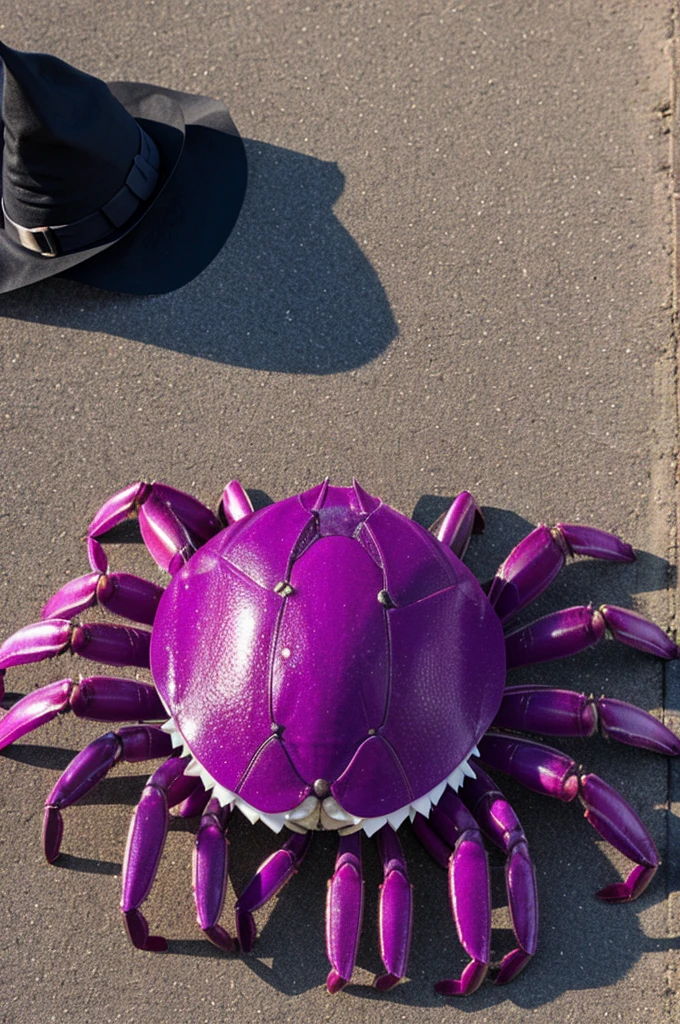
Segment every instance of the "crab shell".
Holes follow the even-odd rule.
[[[466,761],[498,712],[505,683],[505,651],[501,625],[478,582],[458,558],[429,532],[361,489],[333,487],[327,484],[269,506],[225,529],[202,547],[172,580],[159,605],[151,644],[151,666],[155,684],[171,718],[164,728],[193,760],[188,767],[223,804],[235,804],[253,821],[260,818],[274,830],[327,828],[350,832],[362,827],[370,835],[388,821],[396,828],[410,814],[427,813],[449,784],[457,788],[471,771]]]

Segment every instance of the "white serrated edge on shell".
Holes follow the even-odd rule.
[[[320,803],[315,796],[309,796],[299,805],[285,812],[272,814],[259,811],[235,793],[218,783],[194,756],[173,720],[169,718],[160,728],[171,736],[174,748],[181,748],[183,756],[192,758],[184,771],[185,775],[199,777],[207,791],[212,790],[212,794],[223,806],[237,807],[253,825],[260,820],[277,834],[288,824],[292,825],[311,817]],[[343,834],[362,828],[370,837],[388,822],[396,831],[408,816],[412,821],[418,812],[429,818],[431,807],[437,804],[448,786],[456,791],[462,786],[466,777],[475,778],[475,772],[469,764],[469,757],[480,755],[476,745],[461,763],[441,782],[423,796],[384,816],[362,819],[347,812],[331,797],[323,801],[324,810],[328,817],[341,824],[338,830]]]

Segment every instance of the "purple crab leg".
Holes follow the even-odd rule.
[[[140,509],[138,515],[141,534],[148,551],[159,566],[173,575],[187,562],[195,550],[189,531],[171,507],[166,504],[156,493],[152,492]]]
[[[635,612],[611,605],[602,605],[598,610],[589,605],[573,607],[554,613],[532,623],[506,636],[507,668],[513,668],[528,665],[576,654],[600,641],[608,628],[615,639],[637,649],[668,660],[678,658],[679,652],[678,647],[662,629]]]
[[[503,957],[496,980],[496,984],[507,984],[524,968],[535,952],[538,938],[538,901],[534,868],[529,852],[526,836],[513,809],[489,777],[476,765],[474,778],[466,778],[462,793],[463,799],[483,831],[506,855],[505,876],[508,902],[513,928],[518,946]]]
[[[448,869],[449,860],[452,853],[451,847],[444,842],[436,833],[422,814],[416,814],[412,823],[413,830],[421,843],[432,857],[444,870]]]
[[[149,778],[131,821],[123,865],[123,880],[121,906],[127,932],[131,942],[137,948],[149,951],[163,951],[167,949],[167,941],[164,937],[150,935],[147,921],[139,908],[149,894],[158,869],[166,838],[168,826],[168,811],[172,804],[181,802],[196,786],[196,778],[183,776],[183,771],[189,761],[189,757],[171,757]]]
[[[149,656],[150,632],[132,627],[105,623],[75,624],[67,619],[48,619],[23,627],[7,639],[0,648],[0,669],[3,673],[7,668],[22,664],[32,663],[56,656],[68,650],[92,660],[117,665],[149,667]]]
[[[558,524],[552,528],[541,524],[516,546],[498,570],[492,582],[488,596],[501,621],[505,621],[539,596],[555,578],[569,556],[584,555],[605,560],[630,563],[636,559],[632,547],[613,534],[596,528],[570,524]]]
[[[88,557],[93,571],[106,572],[108,568],[108,560],[103,548],[98,539],[128,518],[135,517],[141,504],[150,493],[151,485],[145,482],[137,482],[110,497],[100,508],[91,522],[88,529]]]
[[[70,620],[52,619],[31,624],[21,628],[4,641],[0,648],[0,671],[14,666],[38,662],[55,656],[67,650],[71,641],[72,627]]]
[[[630,873],[626,881],[608,886],[596,893],[599,898],[614,902],[625,902],[637,898],[652,880],[659,862],[658,854],[652,839],[638,815],[622,796],[595,774],[578,775],[576,762],[560,751],[536,742],[496,733],[488,733],[478,744],[481,759],[486,765],[505,772],[533,791],[555,797],[567,803],[578,796],[585,807],[585,816],[602,837],[637,865]]]
[[[442,995],[463,996],[472,994],[482,983],[487,974],[490,960],[491,912],[490,878],[486,853],[478,824],[457,795],[449,790],[431,812],[430,821],[433,832],[453,851],[448,860],[449,895],[452,913],[461,945],[471,959],[459,979],[447,979],[436,984],[436,991]]]
[[[27,695],[15,704],[0,721],[0,750],[64,712],[71,711],[78,717],[104,722],[147,721],[152,722],[167,719],[167,714],[154,688],[150,685],[132,680],[107,677],[83,677],[77,682],[69,678],[49,684]]]
[[[222,911],[226,891],[228,852],[226,832],[230,811],[229,807],[221,807],[218,800],[212,798],[209,803],[201,820],[196,839],[193,863],[193,887],[198,923],[208,939],[224,951],[230,952],[236,950],[236,944],[227,931],[217,923]]]
[[[167,756],[172,748],[170,737],[165,732],[153,726],[132,726],[123,728],[116,732],[110,732],[99,737],[77,754],[62,774],[46,801],[43,828],[43,842],[46,859],[51,863],[58,857],[63,833],[62,810],[70,806],[93,789],[117,762],[137,762]]]
[[[57,618],[69,620],[88,608],[99,605],[117,615],[148,625],[153,624],[159,601],[163,593],[163,588],[151,582],[127,573],[104,573],[94,572],[73,580],[60,589],[44,606],[41,613],[43,619]]]
[[[331,968],[327,978],[327,990],[332,994],[337,993],[350,982],[356,959],[363,915],[363,885],[361,857],[361,832],[340,837],[334,873],[329,883],[326,906],[326,949]]]
[[[74,684],[72,679],[65,679],[45,686],[29,694],[16,703],[0,721],[0,749],[3,749],[23,736],[51,720],[68,708]]]
[[[197,780],[197,787],[176,807],[176,813],[177,817],[186,818],[199,817],[203,815],[210,798],[210,793],[206,791],[200,780]]]
[[[668,755],[680,755],[680,741],[667,727],[651,714],[633,705],[616,699],[604,697],[596,698],[571,691],[533,685],[524,685],[507,688],[493,724],[497,727],[519,731],[535,732],[546,735],[592,737],[599,730],[602,735],[626,744]]]
[[[430,530],[444,544],[450,547],[459,558],[464,558],[466,552],[473,533],[481,533],[484,529],[484,517],[473,496],[468,491],[462,491],[453,501],[447,512],[434,523]]]
[[[377,989],[387,991],[396,985],[406,974],[410,945],[412,925],[412,888],[409,882],[406,863],[397,835],[390,825],[385,825],[377,834],[377,842],[383,868],[384,881],[380,888],[379,917],[379,930],[380,950],[386,973],[376,978],[374,984]]]
[[[238,899],[235,908],[237,933],[240,945],[244,952],[249,952],[252,948],[256,935],[256,928],[252,913],[262,906],[283,887],[297,871],[311,843],[312,832],[295,833],[287,840],[282,848],[276,851],[262,863]]]
[[[139,516],[142,535],[152,556],[162,568],[172,572],[176,571],[197,546],[214,536],[221,528],[219,522],[209,509],[190,495],[164,484],[138,482],[112,496],[98,511],[88,528],[88,552],[92,568],[100,572],[107,572],[108,561],[99,538],[129,517]]]
[[[83,623],[77,625],[73,630],[71,641],[71,648],[73,652],[90,660],[121,666],[149,667],[149,650],[151,634],[147,631],[131,627],[106,623]]]
[[[224,516],[228,526],[253,514],[253,507],[249,497],[244,489],[238,480],[234,479],[228,483],[224,489],[221,503]]]

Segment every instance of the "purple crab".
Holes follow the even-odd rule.
[[[652,715],[620,700],[534,685],[506,686],[506,670],[578,653],[610,633],[625,644],[665,659],[678,658],[679,648],[660,628],[630,610],[608,605],[572,607],[513,630],[507,623],[545,590],[570,555],[625,562],[635,559],[631,547],[609,532],[579,525],[539,526],[516,546],[484,589],[462,562],[471,534],[484,528],[482,515],[470,493],[462,492],[429,532],[360,488],[322,485],[254,512],[242,485],[233,480],[225,489],[218,518],[196,499],[162,483],[135,483],[104,503],[87,530],[91,572],[67,584],[44,606],[41,621],[19,630],[0,647],[0,679],[8,668],[71,652],[96,662],[151,669],[153,684],[112,676],[67,677],[21,698],[0,721],[0,748],[64,712],[104,722],[136,722],[100,737],[75,756],[45,801],[44,850],[50,863],[60,854],[63,810],[90,791],[117,762],[165,758],[147,782],[131,823],[123,869],[122,913],[130,940],[138,949],[165,950],[166,939],[152,935],[140,908],[152,887],[165,842],[169,809],[200,817],[195,846],[193,884],[199,925],[211,942],[230,952],[237,944],[219,922],[227,882],[227,825],[234,808],[290,837],[259,868],[236,903],[236,931],[241,949],[250,950],[256,935],[253,914],[295,874],[317,829],[338,832],[338,856],[327,899],[328,990],[338,992],[352,977],[362,919],[362,833],[375,837],[384,875],[379,904],[379,943],[385,971],[374,983],[386,991],[406,975],[412,922],[412,893],[397,831],[407,819],[428,851],[448,872],[451,909],[460,942],[470,959],[461,976],[436,985],[444,995],[468,995],[481,985],[490,967],[491,902],[485,837],[505,853],[507,894],[516,944],[495,968],[497,983],[509,982],[537,949],[537,898],[534,872],[521,822],[486,770],[504,772],[534,791],[569,802],[578,796],[594,829],[635,864],[626,880],[609,885],[596,895],[612,903],[633,900],[649,885],[659,862],[655,845],[634,809],[598,775],[582,774],[570,756],[524,735],[605,737],[670,755],[680,754],[680,741]],[[138,517],[143,540],[156,563],[171,576],[166,588],[125,573],[110,572],[100,537],[132,515]],[[80,622],[80,614],[94,605],[150,628],[104,622]]]

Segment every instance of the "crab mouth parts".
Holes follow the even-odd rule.
[[[277,834],[285,827],[295,832],[303,833],[309,831],[338,831],[341,836],[362,830],[370,837],[388,823],[396,830],[408,816],[412,821],[418,813],[428,817],[432,806],[437,804],[448,786],[456,792],[462,785],[466,777],[476,778],[475,773],[469,762],[470,757],[479,755],[476,745],[447,777],[427,793],[395,811],[376,817],[359,817],[347,812],[331,795],[323,799],[311,795],[289,811],[277,813],[269,813],[258,810],[237,794],[217,782],[194,755],[173,720],[171,717],[160,727],[171,736],[174,748],[181,748],[182,755],[191,758],[184,770],[184,775],[199,777],[203,785],[222,806],[237,807],[253,825],[260,820]]]

